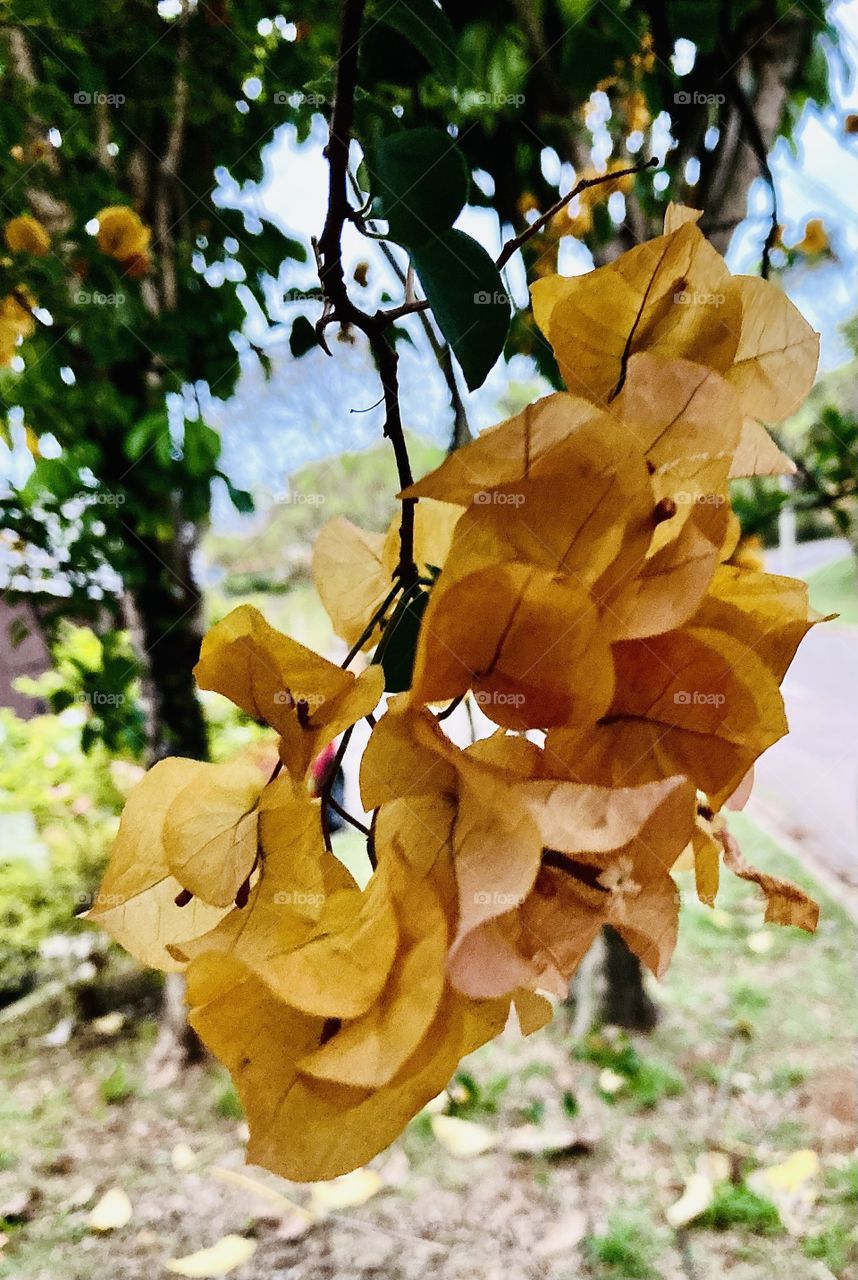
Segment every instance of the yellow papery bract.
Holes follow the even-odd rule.
[[[730,479],[759,476],[786,475],[794,475],[797,469],[795,464],[778,446],[762,424],[750,418],[746,418],[743,423],[740,439],[731,464]]]
[[[258,843],[257,805],[265,780],[256,767],[233,762],[209,765],[175,796],[166,812],[163,833],[170,872],[188,892],[217,907],[228,907],[256,864]]]
[[[451,958],[451,979],[457,987],[472,996],[498,995],[517,986],[541,987],[564,996],[570,978],[602,926],[609,923],[621,933],[638,956],[660,977],[666,969],[676,941],[678,893],[668,872],[691,834],[694,814],[694,789],[677,777],[651,787],[604,791],[590,787],[591,805],[613,808],[612,831],[614,840],[622,827],[625,838],[608,848],[596,849],[597,842],[587,835],[585,848],[566,857],[549,844],[531,891],[506,914],[481,925],[467,936]],[[582,825],[574,821],[563,824],[569,832]]]
[[[810,609],[807,584],[801,580],[731,565],[721,565],[715,573],[709,591],[696,614],[695,622],[701,626],[721,628],[725,632],[740,635],[773,675],[778,683],[783,679],[801,641],[818,618]]]
[[[410,886],[397,906],[399,922],[399,949],[392,962],[388,979],[375,1004],[362,1016],[344,1025],[335,1035],[301,1061],[301,1070],[312,1076],[364,1088],[378,1088],[388,1083],[412,1054],[433,1020],[444,991],[448,936],[448,923],[440,902],[426,881]]]
[[[597,720],[610,703],[613,687],[609,646],[597,605],[575,581],[563,581],[549,571],[511,562],[458,579],[445,589],[439,586],[424,617],[412,683],[412,696],[416,702],[436,702],[459,696],[470,688],[483,712],[497,723],[513,729]],[[474,627],[474,614],[482,619],[480,627]]]
[[[240,605],[209,631],[203,642],[200,659],[194,670],[199,687],[221,693],[250,715],[274,728],[281,736],[281,759],[294,778],[302,777],[318,753],[342,731],[375,709],[383,689],[383,674],[378,667],[371,667],[356,677],[270,626],[254,606]]]
[[[250,1124],[249,1159],[297,1180],[330,1179],[372,1159],[446,1083],[462,1056],[501,1031],[513,1005],[526,1035],[552,1016],[542,990],[560,996],[600,929],[609,924],[657,977],[665,972],[676,942],[679,899],[671,870],[693,863],[700,900],[715,903],[721,862],[767,895],[767,919],[814,929],[818,910],[801,889],[745,864],[718,810],[747,798],[754,760],[787,730],[779,684],[812,618],[803,584],[753,569],[728,497],[732,476],[786,473],[790,464],[761,424],[791,414],[808,390],[816,359],[816,337],[784,296],[766,282],[733,276],[699,231],[697,211],[670,205],[662,236],[581,277],[546,277],[534,287],[534,309],[572,392],[549,395],[457,451],[399,497],[415,501],[413,555],[421,579],[432,584],[415,643],[410,689],[389,701],[363,752],[360,779],[372,873],[363,891],[326,845],[321,809],[304,782],[311,763],[328,744],[378,705],[385,679],[380,663],[356,677],[272,628],[250,605],[235,610],[207,634],[196,670],[199,686],[219,692],[279,735],[281,769],[268,783],[252,765],[164,761],[130,795],[104,885],[90,913],[141,958],[162,968],[187,966],[191,1024],[232,1073]],[[376,645],[391,617],[378,612],[398,581],[401,512],[385,533],[366,533],[342,518],[325,525],[314,549],[314,576],[335,630],[351,647]],[[428,707],[468,695],[501,728],[463,751]],[[145,253],[148,234],[132,210],[102,210],[99,244],[115,256]],[[0,359],[11,359],[30,312],[10,297],[0,303]]]
[[[737,391],[745,411],[750,417],[776,423],[788,418],[803,402],[811,388],[818,363],[819,337],[784,293],[768,281],[756,277],[741,276],[733,278],[742,306],[739,340],[732,366],[725,374]]]
[[[652,471],[651,482],[655,500],[671,499],[677,508],[674,518],[661,524],[655,532],[652,551],[675,536],[676,527],[685,521],[699,502],[721,501],[728,506],[727,485],[742,430],[742,410],[735,392],[721,375],[697,363],[643,352],[630,358],[625,384],[610,408],[643,452]]]
[[[622,385],[625,364],[635,352],[649,350],[698,362],[724,373],[732,366],[739,340],[743,302],[721,257],[707,242],[695,224],[688,221],[675,230],[637,246],[606,266],[577,277],[540,280],[531,287],[535,320],[552,346],[568,390],[605,407]]]
[[[721,845],[714,834],[711,822],[698,815],[691,841],[696,892],[700,901],[709,906],[714,906],[720,882],[720,863]]]
[[[298,1064],[326,1041],[324,1020],[303,1015],[274,998],[268,988],[239,963],[206,956],[192,964],[188,977],[189,1020],[205,1043],[230,1069],[250,1123],[248,1159],[292,1180],[328,1180],[361,1165],[387,1146],[401,1131],[409,1119],[444,1088],[462,1057],[503,1030],[508,1015],[509,1001],[471,1002],[447,990],[437,1014],[416,1048],[385,1087],[373,1090],[317,1079],[302,1073]]]
[[[318,534],[313,551],[313,575],[315,584],[336,633],[351,646],[356,643],[392,589],[399,560],[399,534],[401,518],[398,514],[391,522],[385,534],[364,531],[343,517],[337,517],[326,524]],[[460,513],[446,504],[429,501],[421,503],[415,510],[414,531],[414,553],[418,571],[423,574],[442,567],[447,557],[455,525]],[[378,631],[366,638],[363,648],[376,644]]]
[[[727,799],[756,759],[788,730],[778,683],[763,661],[746,643],[714,628],[691,626],[645,640],[618,643],[614,649],[617,694],[604,720],[584,736],[559,729],[549,736],[549,745],[564,761],[575,776],[605,785],[633,785],[674,774],[683,774],[711,796],[717,808]]]
[[[658,549],[648,556],[637,575],[630,578],[612,609],[614,623],[612,630],[616,639],[632,639],[658,635],[681,626],[693,614],[703,598],[720,559],[729,519],[728,501],[717,494],[703,495],[692,503],[688,519],[679,523],[673,539],[661,541]],[[667,527],[672,522],[666,521],[661,527]]]
[[[113,851],[105,876],[88,915],[142,963],[167,971],[183,968],[183,961],[170,953],[168,947],[191,935],[208,931],[223,917],[224,911],[196,899],[181,908],[174,902],[184,886],[172,876],[162,833],[168,808],[187,786],[194,785],[204,797],[203,779],[211,766],[197,761],[173,758],[157,763],[133,789],[125,805]]]
[[[327,855],[318,824],[297,834],[301,843],[308,840],[310,848],[286,849],[264,861],[262,873],[244,908],[233,911],[210,933],[181,944],[181,953],[190,960],[212,951],[231,956],[261,978],[276,998],[317,1017],[355,1018],[368,1011],[383,987],[398,943],[398,925],[385,878],[374,874],[364,892],[355,887],[327,893],[322,882],[315,890],[305,890],[306,871],[295,863],[316,856],[320,869]]]
[[[663,229],[666,234],[677,230],[686,223],[698,223],[702,216],[702,211],[670,201],[668,205],[665,214]]]
[[[749,865],[742,856],[737,843],[730,833],[722,825],[719,835],[723,846],[725,866],[740,878],[756,884],[761,888],[766,898],[765,922],[798,927],[808,932],[815,932],[819,916],[819,906],[801,887]]]
[[[580,432],[587,432],[587,440],[598,440],[604,430],[610,430],[608,417],[586,400],[558,391],[537,401],[511,418],[482,432],[476,439],[450,454],[436,469],[404,491],[400,496],[438,499],[444,502],[470,506],[476,494],[528,479],[533,465],[553,448]]]
[[[392,579],[382,557],[387,537],[381,533],[366,531],[341,516],[328,521],[318,533],[313,549],[312,569],[315,586],[336,633],[351,647],[355,643],[391,589]],[[376,636],[367,638],[366,645],[376,642]]]
[[[553,848],[569,853],[599,854],[622,848],[637,835],[657,807],[676,791],[680,795],[679,806],[688,812],[687,831],[678,844],[680,850],[690,837],[693,791],[680,777],[663,778],[649,786],[620,788],[593,786],[558,780],[549,756],[529,742],[523,751],[517,740],[492,739],[465,753],[453,747],[426,713],[416,713],[401,699],[376,726],[361,767],[364,804],[371,805],[379,796],[373,780],[392,775],[385,762],[395,759],[411,796],[436,792],[439,779],[456,795],[456,820],[450,837],[458,890],[458,922],[455,946],[472,930],[523,902],[532,888],[539,871],[543,848]],[[442,766],[437,772],[427,763],[434,754]]]

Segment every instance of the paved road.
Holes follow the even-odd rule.
[[[830,624],[814,628],[802,643],[783,686],[791,733],[768,751],[757,764],[754,792],[747,810],[796,839],[827,871],[858,886],[858,629]]]
[[[765,552],[766,568],[769,572],[784,574],[790,576],[805,576],[829,563],[835,562],[849,556],[851,552],[847,538],[827,538],[800,543],[789,549],[773,548]]]

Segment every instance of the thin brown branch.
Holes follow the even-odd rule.
[[[454,425],[449,451],[451,452],[473,438],[470,428],[465,405],[460,392],[453,367],[450,347],[445,341],[437,336],[425,308],[421,306],[414,311],[418,314],[425,335],[447,385],[454,414]],[[388,244],[381,240],[380,250],[408,294],[408,277]],[[352,177],[353,191],[357,188]]]
[[[402,582],[396,581],[384,600],[377,608],[361,634],[355,642],[341,665],[343,669],[347,668],[369,639],[398,593],[402,590]]]
[[[370,834],[370,829],[351,814],[331,796],[328,796],[327,802],[330,808],[335,812],[344,820],[368,838]]]
[[[331,792],[351,738],[354,726],[350,726],[343,734],[336,753],[328,768],[319,791],[321,806],[320,813],[322,832],[326,849],[332,852],[331,836],[328,818],[328,808],[332,800]]]
[[[506,242],[496,260],[496,265],[500,270],[518,250],[549,223],[554,217],[560,211],[577,196],[587,189],[628,176],[638,174],[658,164],[657,157],[652,157],[646,161],[593,178],[580,180],[566,195],[562,197],[543,214],[516,236]]]
[[[325,298],[324,313],[317,326],[317,336],[324,347],[324,328],[331,322],[356,326],[368,339],[383,387],[385,411],[384,434],[392,443],[401,488],[408,488],[413,482],[399,403],[398,356],[395,347],[388,342],[384,332],[390,320],[361,311],[349,296],[342,263],[342,235],[345,222],[352,216],[347,194],[348,166],[358,68],[358,51],[365,0],[344,0],[335,92],[326,152],[329,170],[328,205],[325,223],[316,248],[320,280]],[[400,530],[400,555],[395,575],[404,587],[417,579],[417,570],[414,558],[414,500],[403,500]]]

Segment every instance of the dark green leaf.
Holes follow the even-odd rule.
[[[510,322],[510,304],[499,272],[492,259],[478,242],[459,230],[450,230],[443,236],[413,250],[412,260],[437,322],[461,365],[468,388],[472,390],[481,385],[502,352]]]
[[[423,128],[396,133],[384,138],[368,153],[367,162],[375,204],[373,215],[387,219],[391,238],[407,246],[417,246],[450,228],[464,205],[468,192],[468,175],[463,156],[455,141],[446,133],[438,129]]]
[[[318,345],[314,326],[306,316],[298,316],[293,323],[289,340],[290,351],[293,357],[299,358]]]
[[[237,511],[242,514],[251,514],[255,509],[252,493],[235,487],[223,472],[218,472],[217,475],[224,481],[230,500]]]
[[[456,35],[448,18],[432,0],[395,0],[392,4],[382,1],[378,14],[378,19],[394,29],[407,39],[425,58],[429,65],[447,82],[456,82],[459,61],[455,53]]]
[[[191,476],[198,477],[211,475],[214,469],[214,465],[220,452],[220,435],[200,419],[186,421],[185,426],[183,456],[187,470]]]
[[[410,688],[420,625],[429,600],[429,593],[422,590],[401,599],[384,631],[373,660],[382,666],[385,678],[385,691],[393,693],[404,692]]]

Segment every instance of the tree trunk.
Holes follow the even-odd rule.
[[[144,662],[143,689],[147,720],[147,753],[152,763],[172,754],[203,760],[208,758],[207,731],[192,672],[199,657],[202,634],[202,602],[193,574],[192,557],[197,535],[196,527],[188,522],[177,523],[175,538],[168,544],[147,538],[137,539],[139,574],[128,586],[126,613]]]
[[[599,1021],[637,1031],[651,1031],[658,1021],[658,1009],[644,989],[642,967],[638,959],[615,930],[608,926],[603,931],[605,946],[605,985]]]
[[[147,726],[147,753],[151,763],[173,754],[203,760],[208,757],[207,731],[192,672],[199,655],[202,633],[201,597],[193,574],[192,558],[198,529],[175,512],[175,536],[168,544],[128,532],[138,552],[138,569],[125,597],[126,618],[144,664],[142,683]],[[187,1023],[184,999],[185,984],[182,974],[174,973],[166,976],[158,1036],[146,1069],[150,1087],[165,1087],[174,1082],[186,1065],[203,1057],[202,1044]]]

